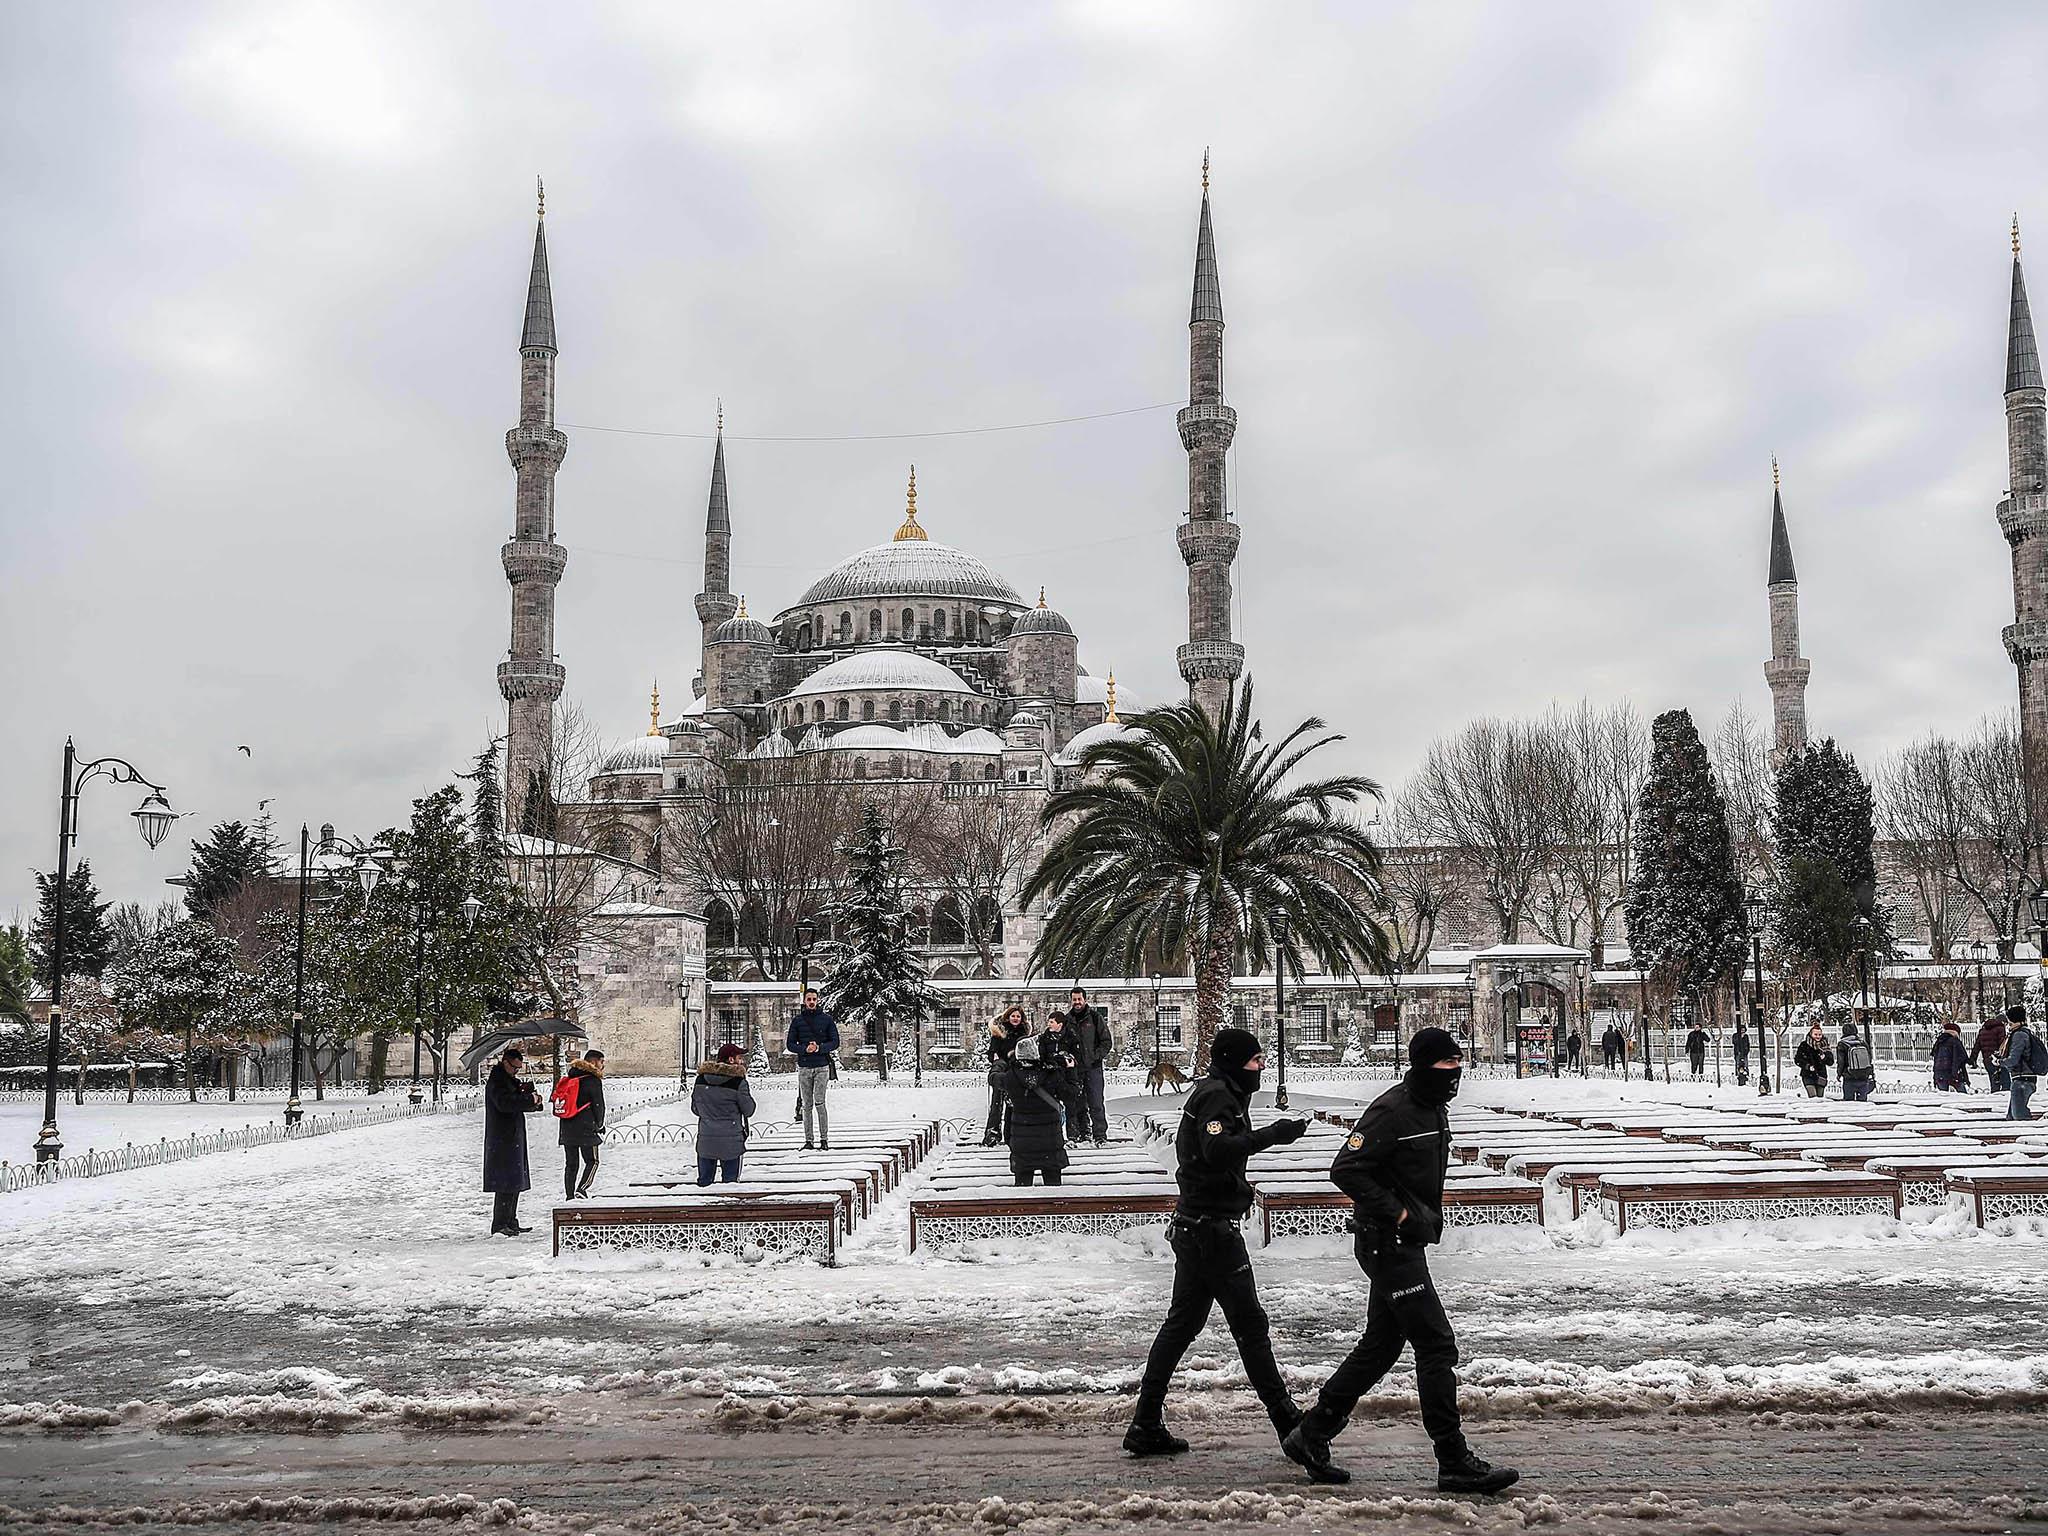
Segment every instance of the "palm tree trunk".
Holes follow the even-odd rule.
[[[1209,925],[1209,936],[1202,950],[1196,978],[1197,1040],[1193,1066],[1196,1077],[1207,1073],[1214,1036],[1223,1025],[1230,984],[1235,946],[1235,925],[1228,914],[1219,914]]]

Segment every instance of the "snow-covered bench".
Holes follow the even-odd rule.
[[[1911,1207],[1941,1207],[1948,1204],[1952,1194],[1948,1181],[1949,1173],[1987,1167],[2048,1170],[2048,1164],[2028,1155],[1975,1147],[1957,1147],[1944,1152],[1900,1152],[1872,1158],[1864,1165],[1867,1171],[1899,1181],[1903,1205]]]
[[[700,1194],[739,1197],[753,1194],[804,1193],[832,1193],[841,1200],[843,1211],[842,1229],[850,1234],[857,1220],[866,1218],[872,1211],[871,1189],[866,1172],[837,1170],[801,1174],[744,1167],[741,1181],[700,1186],[694,1177],[659,1180],[635,1180],[626,1186],[634,1195],[650,1198]]]
[[[1115,1234],[1134,1227],[1162,1226],[1175,1207],[1178,1193],[1170,1179],[1140,1181],[1090,1180],[1084,1183],[1026,1187],[954,1189],[911,1194],[909,1248],[941,1249],[979,1240],[1038,1236],[1050,1233]]]
[[[1728,1221],[1789,1219],[1810,1216],[1900,1216],[1902,1196],[1897,1182],[1871,1173],[1817,1170],[1803,1173],[1653,1172],[1604,1175],[1597,1186],[1602,1214],[1625,1234],[1631,1224],[1642,1227],[1686,1227]]]
[[[2030,1168],[2021,1165],[1989,1164],[1952,1169],[1947,1176],[1947,1189],[1968,1199],[1976,1225],[1983,1228],[1989,1221],[2018,1216],[2048,1216],[2048,1168]]]
[[[829,1266],[835,1263],[844,1209],[842,1195],[828,1191],[741,1194],[737,1184],[679,1195],[585,1199],[553,1207],[553,1253],[617,1248],[716,1254],[750,1259],[764,1257],[807,1257]]]
[[[1618,1175],[1660,1175],[1668,1173],[1711,1173],[1745,1177],[1810,1171],[1810,1166],[1791,1159],[1769,1159],[1738,1153],[1724,1155],[1701,1151],[1688,1160],[1674,1161],[1617,1158],[1555,1163],[1545,1171],[1544,1182],[1569,1199],[1572,1219],[1578,1220],[1588,1199],[1596,1197],[1601,1180]]]
[[[1278,1237],[1316,1235],[1345,1231],[1354,1207],[1350,1198],[1327,1181],[1263,1177],[1253,1173],[1254,1214],[1263,1245]],[[1445,1226],[1508,1225],[1542,1225],[1542,1187],[1523,1179],[1480,1174],[1446,1180],[1443,1210]]]

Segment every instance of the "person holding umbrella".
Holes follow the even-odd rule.
[[[506,1048],[486,1079],[484,1097],[483,1184],[494,1196],[492,1235],[516,1236],[532,1230],[518,1222],[518,1198],[530,1185],[524,1115],[537,1113],[543,1107],[535,1086],[520,1076],[524,1063],[523,1053],[515,1046]]]

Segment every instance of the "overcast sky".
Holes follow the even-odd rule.
[[[544,175],[561,356],[560,648],[570,695],[614,735],[643,731],[651,679],[679,704],[694,669],[708,440],[590,430],[706,433],[726,402],[736,584],[763,615],[900,521],[906,466],[917,462],[923,521],[1074,621],[1085,664],[1152,702],[1176,693],[1186,578],[1173,541],[1186,475],[1169,408],[1041,430],[896,441],[779,444],[742,438],[939,432],[1183,402],[1186,324],[1202,147],[1211,145],[1235,443],[1239,629],[1269,719],[1320,713],[1349,734],[1348,763],[1398,786],[1432,738],[1473,717],[1588,696],[1717,720],[1737,697],[1764,715],[1769,454],[1779,453],[1800,576],[1811,722],[1865,759],[2011,704],[2009,560],[1992,509],[2006,482],[2001,397],[2010,212],[2048,232],[2042,144],[2048,13],[2035,6],[1826,5],[996,6],[14,3],[0,60],[0,265],[8,341],[0,638],[9,680],[0,783],[0,917],[30,902],[29,867],[51,868],[61,742],[131,757],[191,816],[153,857],[130,830],[128,789],[90,790],[80,846],[113,898],[155,898],[208,824],[257,812],[366,832],[399,820],[503,726],[493,675],[509,626],[498,547],[510,530],[518,338],[537,173]]]

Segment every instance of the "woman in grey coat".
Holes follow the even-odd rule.
[[[727,1044],[701,1066],[692,1089],[691,1108],[697,1119],[698,1186],[709,1186],[718,1175],[727,1183],[738,1181],[750,1122],[757,1108],[746,1078],[744,1051],[737,1045]]]

